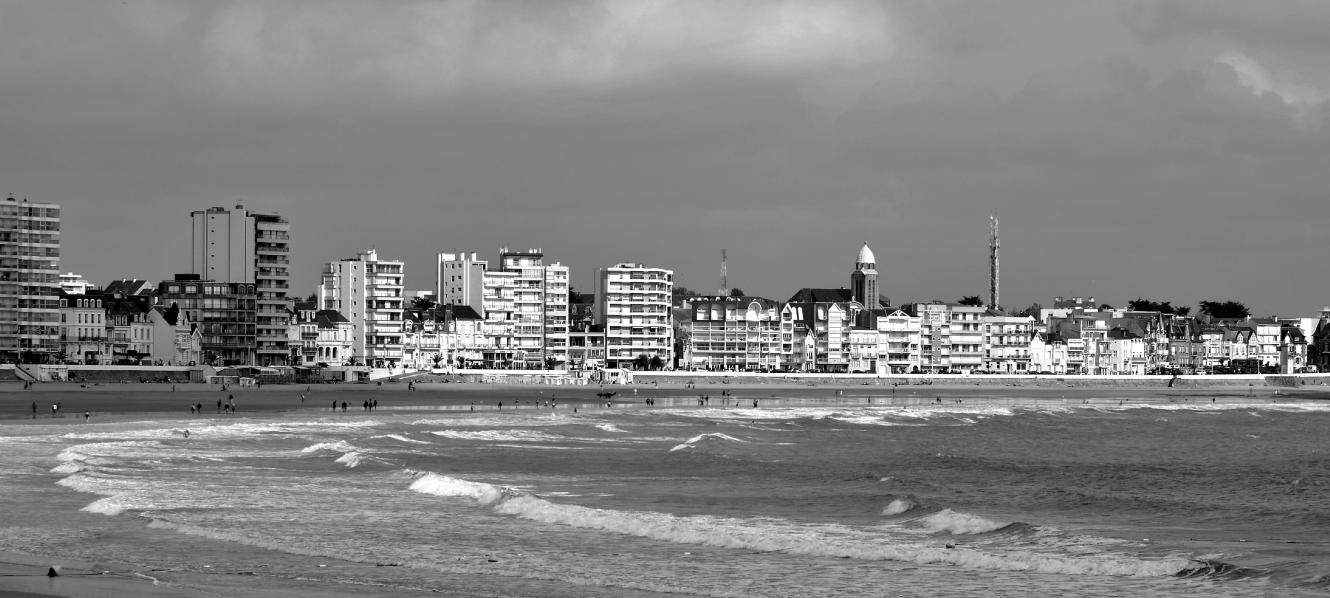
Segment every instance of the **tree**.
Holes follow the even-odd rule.
[[[1129,301],[1127,304],[1128,310],[1139,311],[1147,311],[1159,312],[1165,314],[1174,314],[1177,310],[1167,301],[1158,303],[1137,297],[1138,299]]]
[[[317,300],[317,295],[316,293],[312,293],[305,298],[305,302],[316,302]]]
[[[412,299],[411,304],[413,308],[424,312],[428,312],[434,308],[437,304],[437,302],[429,297],[421,296]]]
[[[1187,317],[1191,311],[1191,307],[1178,307],[1175,311],[1176,315],[1183,317]]]
[[[1116,309],[1112,305],[1105,303],[1102,304],[1100,304],[1099,309],[1102,311],[1108,311]]]
[[[698,296],[698,293],[687,288],[682,286],[673,287],[672,295],[675,297],[687,297]]]
[[[982,307],[985,305],[980,296],[965,296],[958,302],[960,305],[967,306]]]
[[[743,290],[738,288],[734,288],[730,290],[729,295],[731,297],[742,297],[746,295]]]
[[[1016,315],[1035,318],[1034,319],[1039,321],[1041,317],[1042,305],[1037,302],[1035,302],[1025,309]]]
[[[568,303],[572,304],[583,303],[587,303],[591,302],[584,294],[576,290],[574,287],[570,286],[568,293]]]
[[[437,369],[443,358],[441,354],[436,353],[431,358],[435,369]]]
[[[1250,311],[1246,306],[1239,302],[1231,301],[1220,302],[1208,301],[1201,301],[1199,304],[1199,313],[1213,319],[1244,319],[1250,315]]]
[[[553,370],[558,363],[553,356],[547,356],[544,361],[546,371],[547,370]]]
[[[652,370],[660,370],[664,368],[664,362],[659,355],[653,355],[650,359],[649,365]]]
[[[633,360],[632,364],[636,370],[646,370],[650,365],[650,358],[645,353],[641,353]]]

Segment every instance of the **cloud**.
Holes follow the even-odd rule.
[[[1265,97],[1269,94],[1277,98],[1285,105],[1293,109],[1296,122],[1301,126],[1317,131],[1320,126],[1319,106],[1330,98],[1330,90],[1322,89],[1300,81],[1299,75],[1291,72],[1283,73],[1272,73],[1254,59],[1238,51],[1228,51],[1220,54],[1215,58],[1216,63],[1227,65],[1232,68],[1237,77],[1239,84],[1257,97]]]
[[[899,53],[900,25],[887,5],[859,0],[712,1],[708,0],[561,0],[535,3],[455,0],[441,2],[367,5],[356,2],[279,3],[237,2],[211,15],[204,38],[207,84],[232,97],[317,101],[332,92],[360,86],[387,86],[390,91],[428,98],[478,91],[577,90],[615,88],[663,82],[682,75],[736,75],[761,78],[797,77],[832,70],[852,70],[888,63]]]

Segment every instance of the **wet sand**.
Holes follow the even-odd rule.
[[[630,385],[584,386],[511,385],[467,383],[421,383],[411,391],[406,383],[316,385],[312,386],[274,385],[261,388],[226,388],[202,384],[145,384],[117,384],[42,383],[24,391],[22,383],[0,383],[0,421],[25,420],[35,424],[64,423],[83,418],[85,410],[98,422],[132,419],[142,415],[191,416],[190,405],[202,403],[202,411],[192,416],[200,418],[229,417],[217,403],[233,400],[239,417],[286,412],[331,413],[335,401],[337,414],[342,414],[341,402],[347,403],[345,416],[364,415],[363,401],[378,400],[380,410],[468,410],[473,403],[477,410],[495,410],[501,402],[505,409],[532,409],[554,398],[560,406],[602,406],[606,400],[595,395],[600,392],[616,392],[610,401],[615,407],[645,407],[647,398],[655,399],[658,406],[689,406],[700,396],[709,396],[713,407],[723,400],[722,391],[747,406],[756,398],[762,407],[823,404],[909,404],[962,401],[977,404],[1115,404],[1121,401],[1163,402],[1280,400],[1301,399],[1330,400],[1330,392],[1323,388],[1229,387],[1194,389],[1172,388],[1003,387],[945,384],[900,386],[849,384],[843,386],[788,384],[701,384],[690,390],[680,385]],[[51,406],[60,402],[62,417],[53,419]]]

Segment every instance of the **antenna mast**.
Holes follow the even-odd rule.
[[[721,283],[719,293],[722,296],[729,296],[729,291],[727,279],[727,258],[726,249],[722,249],[721,279]]]
[[[1000,310],[999,281],[999,271],[1000,243],[998,233],[998,229],[999,223],[996,217],[996,210],[994,210],[990,224],[990,308],[996,310]]]

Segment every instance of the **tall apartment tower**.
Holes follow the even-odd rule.
[[[638,355],[657,356],[667,364],[671,363],[673,355],[673,332],[671,322],[672,270],[651,268],[635,263],[621,263],[612,267],[598,269],[596,277],[596,322],[604,327],[606,342],[606,366],[621,367],[631,364]]]
[[[0,361],[18,363],[26,357],[41,360],[53,358],[59,351],[59,297],[60,291],[59,254],[60,205],[50,203],[19,201],[11,197],[0,202]]]
[[[375,250],[359,252],[356,257],[328,263],[324,267],[319,288],[318,309],[335,310],[352,323],[351,358],[365,365],[378,368],[401,368],[403,356],[403,261],[380,260]]]
[[[484,320],[482,327],[498,349],[496,356],[522,362],[531,367],[543,367],[548,358],[561,363],[567,362],[568,332],[568,268],[557,263],[545,264],[540,248],[517,251],[501,248],[498,269],[490,270],[488,261],[477,259],[476,253],[440,253],[437,264],[436,293],[440,305],[464,305],[472,307]]]
[[[875,257],[868,245],[864,243],[858,254],[856,261],[855,271],[852,275],[852,299],[864,306],[865,309],[876,309],[878,305],[879,290],[878,285],[878,275],[875,269]]]
[[[287,295],[289,291],[289,221],[279,214],[250,212],[238,204],[234,210],[217,207],[192,212],[192,272],[202,279],[225,283],[254,283],[258,293],[255,317],[256,335],[255,357],[251,361],[258,365],[286,365],[291,357],[287,332],[290,315],[287,310]]]

